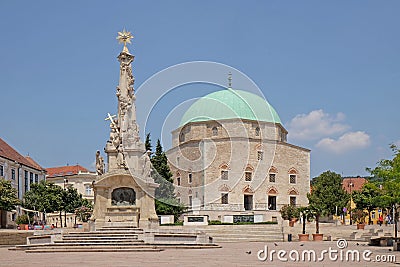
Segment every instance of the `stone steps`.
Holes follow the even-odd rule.
[[[164,249],[156,248],[151,248],[147,247],[141,248],[116,248],[112,247],[98,248],[97,247],[91,248],[73,248],[70,247],[66,248],[44,248],[35,250],[31,250],[31,249],[24,251],[27,253],[47,253],[68,252],[159,252],[163,250]]]
[[[216,225],[202,228],[199,228],[199,230],[206,232],[207,235],[213,237],[213,241],[217,243],[222,242],[253,242],[257,241],[264,242],[274,242],[283,241],[283,237],[282,228],[277,225]]]
[[[76,245],[82,244],[86,244],[84,243],[91,244],[97,244],[95,243],[102,244],[129,244],[144,243],[142,242],[144,241],[135,239],[131,240],[104,240],[101,239],[97,240],[55,240],[54,243],[57,244],[78,244]]]
[[[63,240],[125,240],[129,239],[130,240],[134,239],[136,240],[138,239],[138,235],[122,236],[111,236],[113,235],[105,236],[71,236],[67,235],[69,236],[63,236]]]

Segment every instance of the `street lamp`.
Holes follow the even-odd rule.
[[[64,208],[64,227],[67,227],[66,222],[66,211],[65,207]],[[66,186],[68,183],[68,179],[64,178],[64,192],[66,188]],[[64,206],[67,204],[65,203],[64,203]]]
[[[349,209],[350,221],[350,225],[352,225],[352,202],[353,204],[352,197],[352,188],[354,184],[353,184],[350,176],[350,184],[349,182],[350,190],[350,205]]]

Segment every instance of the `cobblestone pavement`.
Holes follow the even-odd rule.
[[[329,253],[324,253],[324,260],[319,262],[309,261],[307,251],[315,250],[317,258],[321,257],[321,250],[336,250],[341,251],[335,241],[311,242],[284,242],[270,243],[256,242],[234,243],[221,243],[222,248],[212,249],[171,249],[160,252],[133,252],[129,253],[107,252],[94,252],[87,253],[83,252],[65,253],[26,253],[22,251],[10,251],[5,247],[0,247],[0,266],[119,266],[233,266],[398,266],[400,263],[400,252],[396,252],[390,251],[391,247],[372,247],[368,246],[364,243],[358,243],[354,241],[349,241],[347,247],[342,249],[343,255],[343,260],[340,260],[340,251],[336,254],[332,254],[332,259],[336,255],[338,256],[337,260],[329,260]],[[278,260],[277,252],[273,254],[273,259],[259,260],[257,255],[260,250],[265,250],[266,246],[270,256],[271,250],[282,250],[287,252],[282,257],[289,260],[285,262]],[[358,250],[360,257],[360,261],[346,261],[346,252],[350,250]],[[377,259],[388,259],[389,254],[395,256],[395,263],[381,262],[374,261]],[[363,260],[363,252],[369,250],[373,253],[366,256],[371,260],[370,262]],[[300,261],[295,262],[289,258],[290,254],[294,259],[297,253],[292,251],[298,251],[300,257]],[[301,257],[305,250],[306,261],[301,261]],[[259,257],[264,257],[265,253],[261,253]]]

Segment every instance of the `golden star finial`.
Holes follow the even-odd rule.
[[[118,32],[118,36],[116,38],[119,42],[120,43],[124,43],[124,47],[126,47],[127,42],[128,43],[130,44],[131,42],[130,38],[131,39],[133,38],[133,34],[132,36],[131,32],[127,32],[125,29],[121,32]]]

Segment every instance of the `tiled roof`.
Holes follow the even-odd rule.
[[[52,178],[62,176],[76,175],[77,174],[80,172],[85,172],[85,173],[89,172],[87,169],[79,165],[75,165],[73,166],[64,166],[49,168],[46,169],[48,176],[47,174],[47,178]]]
[[[353,191],[357,191],[361,190],[362,186],[369,181],[366,180],[368,179],[363,178],[358,176],[359,177],[344,177],[343,180],[342,186],[345,191],[349,193],[350,193]]]
[[[0,137],[0,156],[19,163],[37,170],[46,170],[43,168],[31,158],[29,157],[24,157],[2,139]]]

